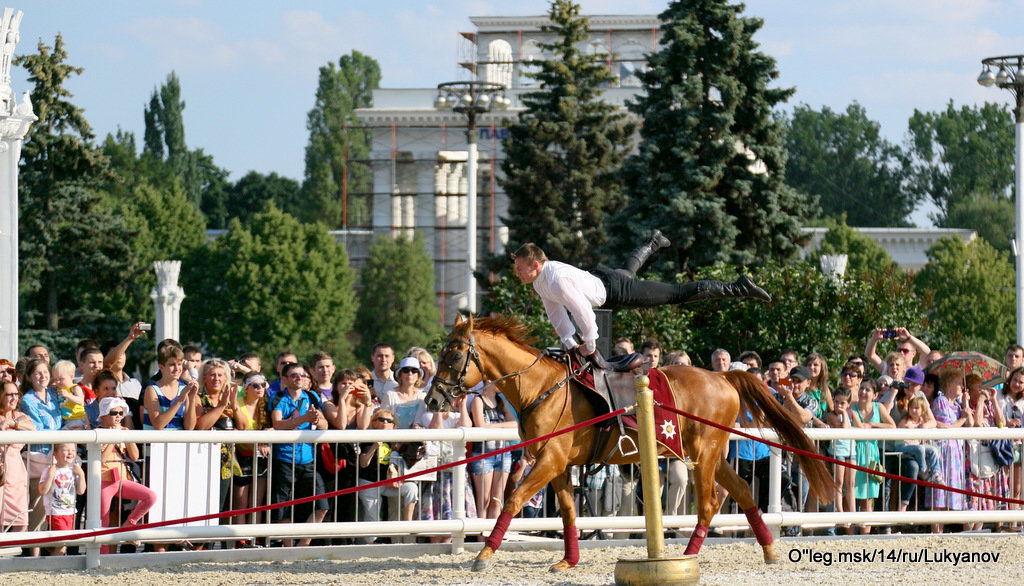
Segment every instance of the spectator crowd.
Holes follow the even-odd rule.
[[[288,430],[449,428],[461,427],[516,428],[516,412],[492,384],[456,401],[451,413],[431,413],[423,403],[436,367],[428,350],[413,346],[400,354],[387,342],[375,345],[369,358],[373,368],[338,368],[330,354],[319,351],[304,361],[290,350],[278,352],[272,373],[265,373],[259,356],[251,352],[230,360],[205,358],[199,347],[164,339],[157,348],[157,372],[142,382],[124,371],[128,346],[146,333],[139,322],[122,341],[105,346],[94,340],[81,340],[74,361],[52,359],[46,347],[32,345],[16,363],[0,359],[0,432],[23,430],[126,429],[187,430]],[[832,378],[829,365],[835,357],[786,351],[765,365],[756,350],[740,350],[735,361],[727,349],[716,349],[709,358],[713,371],[741,369],[760,376],[786,410],[804,427],[854,428],[1021,427],[1024,406],[1024,348],[1011,344],[1004,358],[1008,373],[1003,384],[994,385],[956,368],[941,368],[942,356],[904,328],[872,331],[863,354],[848,357]],[[446,442],[370,443],[222,444],[217,501],[224,512],[286,501],[395,478],[413,469],[462,459]],[[872,469],[1002,497],[1021,498],[1020,442],[915,439],[906,441],[836,440],[818,445],[823,454]],[[71,443],[33,445],[5,444],[0,466],[0,519],[4,531],[82,528],[85,486],[81,447]],[[273,510],[267,515],[236,515],[229,523],[447,519],[452,517],[452,474],[440,473],[415,481],[394,481],[353,494]],[[834,511],[1006,509],[1005,503],[883,478],[836,465]],[[142,521],[158,497],[148,483],[148,445],[107,444],[102,451],[101,499],[103,526],[134,525]],[[507,494],[533,462],[517,451],[474,461],[466,488],[467,516],[497,518]],[[595,515],[637,514],[638,474],[633,466],[609,467],[576,478],[583,510]],[[753,485],[759,506],[767,510],[769,474],[767,446],[743,439],[730,443],[729,462]],[[665,514],[687,514],[688,469],[684,461],[663,460]],[[801,511],[827,510],[815,503],[795,462],[788,461],[783,473],[784,506]],[[652,367],[691,363],[686,352],[665,350],[652,338],[639,347]],[[541,492],[524,507],[525,516],[554,515],[554,504]],[[504,447],[503,441],[473,443],[468,453],[483,454]],[[239,539],[217,546],[246,547],[278,544],[264,540]],[[824,529],[865,533],[890,529],[864,525]],[[635,352],[630,339],[616,340],[614,354]],[[185,543],[146,544],[150,550],[204,546]],[[749,413],[741,412],[736,427],[757,427]],[[895,347],[882,357],[879,347],[892,342]]]

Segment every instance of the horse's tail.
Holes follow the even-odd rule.
[[[757,377],[744,371],[735,370],[722,373],[728,381],[736,389],[743,404],[749,410],[755,421],[764,421],[777,432],[783,443],[810,453],[816,453],[817,449],[814,443],[809,439],[800,426],[776,399],[766,385]],[[821,460],[797,452],[794,454],[810,484],[810,488],[818,498],[819,502],[826,504],[832,502],[834,495],[834,480]]]

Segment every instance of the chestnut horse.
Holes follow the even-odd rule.
[[[425,400],[431,411],[450,410],[454,400],[482,380],[493,381],[519,414],[525,406],[533,406],[519,424],[522,438],[535,438],[599,416],[577,382],[558,385],[569,376],[565,364],[546,356],[532,346],[525,327],[509,317],[473,319],[471,315],[466,321],[459,317],[439,356],[434,381]],[[742,371],[717,373],[686,366],[670,366],[661,368],[674,395],[677,408],[728,427],[734,426],[742,403],[757,420],[775,429],[784,443],[812,452],[816,449],[793,418],[786,412],[759,378]],[[528,499],[551,481],[556,493],[563,522],[565,556],[550,569],[561,572],[574,566],[579,558],[572,485],[567,467],[591,463],[595,431],[591,425],[527,447],[536,457],[536,464],[508,499],[472,569],[477,572],[486,568],[501,543],[510,522]],[[681,427],[684,449],[696,466],[693,472],[697,498],[698,521],[684,553],[697,554],[719,504],[714,485],[717,480],[742,508],[762,548],[765,562],[776,563],[772,534],[763,521],[747,483],[724,461],[729,432],[688,420]],[[823,504],[832,501],[833,480],[820,460],[796,455],[812,489]],[[639,462],[639,454],[624,455],[619,451],[617,426],[612,426],[612,435],[596,462],[623,464]],[[535,404],[536,400],[549,390],[553,390]],[[635,431],[626,431],[636,441]]]

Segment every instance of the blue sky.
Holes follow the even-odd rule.
[[[143,111],[152,91],[174,70],[182,82],[186,139],[190,148],[201,147],[237,179],[250,170],[302,179],[306,115],[313,103],[318,67],[356,49],[379,60],[383,73],[382,87],[433,87],[440,82],[463,78],[456,67],[458,32],[472,30],[469,16],[547,13],[547,0],[519,0],[514,3],[480,0],[429,1],[389,0],[374,2],[343,0],[272,2],[221,0],[106,1],[38,0],[9,6],[25,11],[17,53],[35,52],[39,39],[51,46],[57,33],[63,34],[71,63],[85,70],[67,85],[100,138],[120,127],[142,137]],[[1024,53],[1024,2],[969,0],[750,0],[744,14],[763,18],[766,24],[755,38],[777,61],[781,85],[798,89],[791,102],[842,110],[855,99],[882,125],[883,134],[892,141],[903,142],[907,120],[915,109],[940,110],[952,99],[955,104],[1009,103],[1009,93],[976,85],[983,57]],[[581,0],[583,14],[658,14],[668,5],[662,0]],[[12,72],[12,87],[19,95],[29,88],[23,69]],[[913,218],[920,226],[928,223],[920,211]]]

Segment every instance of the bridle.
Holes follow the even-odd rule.
[[[442,389],[448,400],[452,400],[458,397],[469,393],[470,389],[465,386],[465,380],[471,360],[475,364],[482,378],[485,376],[479,352],[475,343],[475,333],[470,332],[469,339],[459,338],[450,339],[442,350],[439,356],[439,363],[445,363],[444,359],[448,352],[452,350],[452,345],[457,343],[467,346],[468,350],[460,369],[451,369],[461,371],[456,381],[441,378],[439,374],[435,374],[434,381],[438,389]],[[518,371],[504,375],[489,383],[496,384],[506,379],[518,376],[529,370],[538,363],[545,352],[541,351],[530,365]]]
[[[470,392],[465,386],[465,380],[471,360],[477,367],[482,379],[484,372],[479,352],[475,344],[475,334],[471,332],[468,340],[459,338],[450,339],[442,350],[438,362],[443,364],[446,356],[452,349],[452,345],[458,343],[468,346],[468,351],[463,361],[459,375],[457,380],[450,380],[439,377],[439,373],[435,373],[434,380],[438,388],[445,387],[444,392],[448,401]]]

